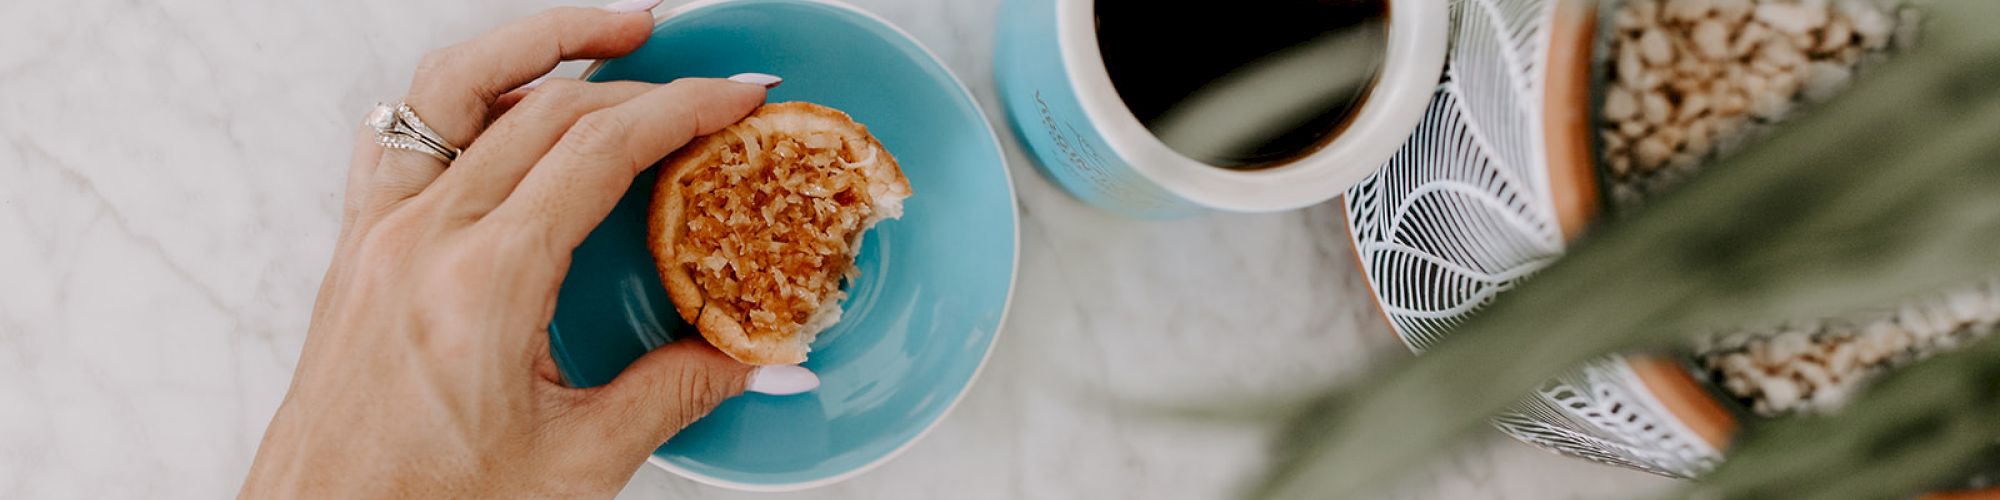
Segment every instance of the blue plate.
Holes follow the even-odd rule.
[[[786,78],[769,102],[806,100],[842,109],[867,126],[898,160],[914,191],[900,220],[885,221],[866,235],[842,321],[819,336],[805,365],[821,376],[821,388],[802,395],[779,397],[752,394],[734,398],[657,449],[651,462],[683,476],[720,486],[753,490],[790,490],[828,484],[863,472],[902,451],[937,423],[965,392],[991,350],[1011,297],[1018,243],[1015,195],[997,138],[971,94],[940,62],[903,31],[852,6],[817,0],[741,0],[690,4],[663,16],[649,42],[635,53],[599,65],[586,79],[664,82],[683,77],[718,77],[758,71]],[[699,336],[671,307],[645,243],[648,199],[653,195],[654,173],[642,174],[604,222],[577,249],[549,329],[553,353],[566,378],[576,386],[604,385],[643,353],[673,339]]]

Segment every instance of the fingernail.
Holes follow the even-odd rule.
[[[603,6],[602,9],[616,13],[629,13],[647,11],[652,9],[661,3],[661,0],[620,0]]]
[[[813,390],[819,386],[819,379],[812,371],[796,365],[769,365],[758,367],[752,371],[746,391],[779,396],[797,394]]]
[[[768,89],[777,87],[783,82],[782,78],[774,75],[759,73],[741,73],[728,77],[727,79],[735,82],[762,86]]]
[[[525,90],[536,88],[549,78],[548,74],[535,79],[528,83],[521,86],[520,88]]]

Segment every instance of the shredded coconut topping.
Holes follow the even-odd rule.
[[[876,158],[868,141],[825,131],[796,135],[766,130],[763,122],[755,117],[730,127],[731,144],[708,163],[715,166],[690,172],[680,179],[685,195],[685,233],[675,245],[676,264],[684,266],[709,301],[729,306],[751,336],[792,336],[824,304],[833,304],[843,297],[839,282],[856,274],[852,264],[859,237],[874,213],[874,198],[863,174]]]

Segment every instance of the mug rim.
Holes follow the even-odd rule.
[[[1070,85],[1085,116],[1115,155],[1133,170],[1177,196],[1203,206],[1238,212],[1267,212],[1305,207],[1333,198],[1382,166],[1402,145],[1424,114],[1442,74],[1449,28],[1449,14],[1445,0],[1382,0],[1389,11],[1383,65],[1344,125],[1310,153],[1276,166],[1253,169],[1233,169],[1207,164],[1175,151],[1151,133],[1124,104],[1111,82],[1095,34],[1094,0],[1054,0],[1058,52]]]

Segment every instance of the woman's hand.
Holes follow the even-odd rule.
[[[754,372],[697,340],[672,343],[643,356],[608,386],[585,389],[565,387],[549,354],[546,331],[573,248],[606,216],[637,174],[689,140],[739,120],[762,102],[772,77],[752,74],[733,79],[686,79],[663,85],[630,82],[588,83],[558,78],[522,89],[564,59],[615,57],[637,49],[651,33],[653,0],[630,0],[602,9],[560,7],[424,57],[405,101],[437,132],[465,151],[450,165],[419,152],[380,149],[367,129],[356,141],[339,241],[315,305],[311,326],[289,393],[270,424],[242,492],[247,497],[399,496],[468,498],[534,496],[612,496],[657,445],[747,386]],[[810,373],[796,367],[768,367],[754,376],[765,392],[798,392],[817,384]]]

